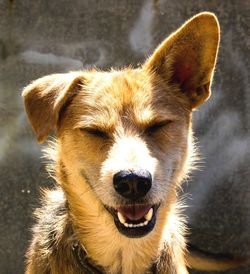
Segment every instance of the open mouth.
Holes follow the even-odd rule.
[[[106,208],[111,213],[114,218],[115,224],[120,233],[128,237],[133,238],[137,238],[142,237],[146,235],[153,230],[156,222],[156,213],[160,205],[140,205],[135,204],[131,205],[125,206],[120,206],[115,209],[113,208]]]

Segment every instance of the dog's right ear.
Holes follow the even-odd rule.
[[[72,73],[60,74],[55,74],[43,77],[33,82],[24,89],[22,94],[27,114],[37,138],[38,142],[41,143],[45,141],[51,130],[56,129],[60,111],[65,104],[80,88],[84,80],[83,73],[79,72],[70,72]]]

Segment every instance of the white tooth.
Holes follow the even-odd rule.
[[[137,227],[141,227],[145,226],[150,222],[148,221],[144,221],[144,222],[137,224],[129,224],[125,222],[122,224],[126,227],[133,228]]]
[[[150,221],[152,219],[153,213],[153,209],[152,207],[144,217],[147,221]]]
[[[117,213],[119,221],[123,224],[127,223],[126,222],[126,220],[124,216],[119,212]]]

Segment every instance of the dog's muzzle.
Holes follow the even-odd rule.
[[[136,237],[142,237],[152,231],[155,225],[156,221],[156,212],[160,205],[155,205],[144,202],[141,202],[150,190],[152,185],[152,177],[150,173],[146,170],[140,170],[136,171],[121,171],[115,174],[113,178],[113,184],[116,191],[124,200],[126,204],[125,206],[118,206],[115,208],[107,208],[109,212],[113,215],[115,224],[120,233],[124,234],[125,236],[133,238]]]

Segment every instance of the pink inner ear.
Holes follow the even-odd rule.
[[[197,54],[195,54],[194,49],[190,48],[187,48],[187,49],[180,51],[178,55],[176,56],[174,64],[174,70],[175,74],[174,77],[180,85],[186,87],[186,88],[190,87],[193,83],[193,79],[199,72],[199,66],[197,62]]]
[[[183,83],[189,78],[190,78],[191,74],[192,74],[192,70],[189,64],[182,64],[178,66],[176,70],[177,76],[178,81],[182,84]]]

